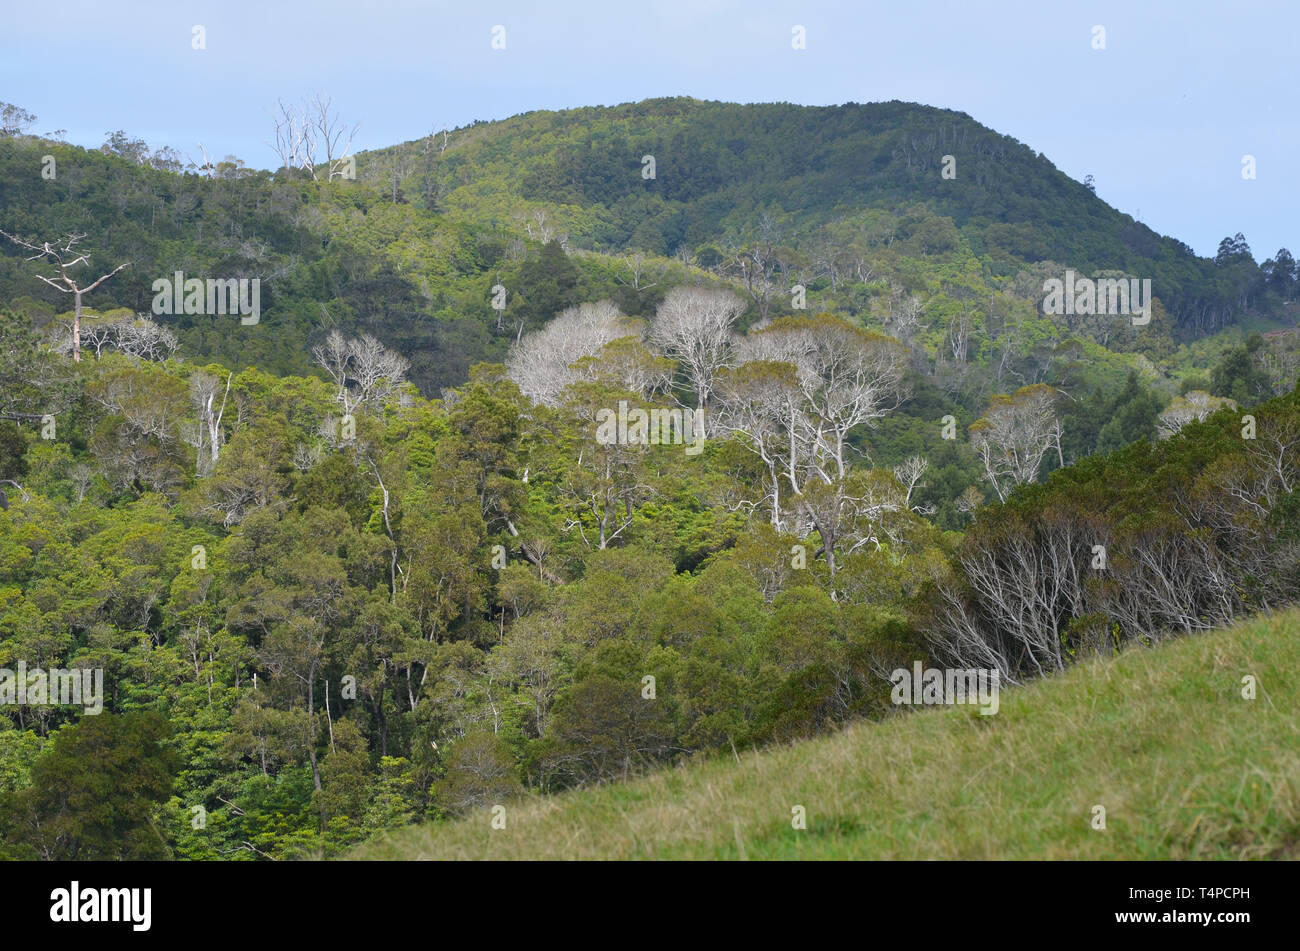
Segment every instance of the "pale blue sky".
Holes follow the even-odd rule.
[[[355,147],[370,148],[415,138],[431,129],[533,110],[616,103],[672,94],[741,102],[772,101],[823,104],[899,99],[955,109],[1040,151],[1073,178],[1094,174],[1101,198],[1210,256],[1223,236],[1241,230],[1260,261],[1284,245],[1300,254],[1300,124],[1297,119],[1299,4],[1293,2],[1168,2],[905,0],[890,2],[777,2],[728,0],[646,3],[593,0],[434,2],[367,0],[171,2],[66,0],[57,4],[12,4],[0,17],[0,96],[39,115],[38,132],[66,128],[69,141],[95,147],[114,129],[197,156],[196,140],[217,156],[233,152],[255,167],[272,166],[270,106],[321,90],[362,127]],[[806,27],[807,50],[791,49],[791,27]],[[491,50],[491,29],[506,26],[506,51]],[[1244,154],[1257,158],[1257,180],[1242,180]],[[192,26],[206,27],[206,50],[191,48]],[[1091,47],[1096,24],[1106,28],[1106,50]]]

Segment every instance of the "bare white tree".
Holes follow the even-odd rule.
[[[637,251],[623,256],[622,260],[626,264],[629,276],[626,280],[621,277],[616,278],[622,283],[630,285],[634,289],[639,290],[654,287],[656,282],[644,283],[647,259],[644,253]]]
[[[923,514],[933,514],[933,507],[920,508],[911,504],[912,497],[916,490],[924,488],[925,484],[921,480],[928,468],[928,462],[925,458],[918,455],[913,455],[899,465],[894,467],[893,472],[904,489],[904,505],[914,511],[919,511]]]
[[[896,340],[832,319],[786,319],[745,337],[737,344],[737,368],[719,373],[718,429],[735,435],[762,460],[769,477],[764,496],[771,501],[773,526],[782,527],[788,510],[829,524],[847,510],[843,506],[857,497],[853,491],[842,489],[849,472],[847,454],[850,434],[859,426],[871,425],[898,405],[905,393],[904,376],[908,353]],[[816,501],[804,498],[815,484]],[[839,487],[828,497],[823,487]]]
[[[300,443],[295,446],[293,457],[293,465],[301,472],[309,471],[319,463],[324,455],[320,443]]]
[[[78,502],[83,501],[90,487],[93,483],[96,473],[90,466],[83,463],[77,463],[68,469],[68,476],[73,485],[76,492],[76,498]]]
[[[1158,439],[1169,439],[1189,423],[1203,421],[1224,406],[1236,407],[1235,401],[1228,398],[1220,398],[1200,390],[1191,390],[1183,396],[1175,397],[1166,409],[1157,416]]]
[[[734,435],[761,460],[767,473],[762,496],[743,499],[741,505],[757,508],[765,503],[770,506],[770,521],[779,530],[783,524],[783,503],[786,486],[797,492],[801,481],[799,474],[806,453],[806,434],[811,428],[804,413],[795,368],[789,363],[763,359],[755,359],[718,375],[718,405],[714,420],[717,432]]]
[[[753,240],[742,248],[733,250],[723,269],[738,278],[759,311],[760,323],[768,319],[775,282],[774,277],[786,268],[787,263],[779,246],[780,229],[770,215],[764,214]]]
[[[734,331],[736,321],[745,309],[744,301],[727,290],[696,287],[677,287],[670,290],[659,306],[649,328],[649,341],[668,356],[678,361],[696,395],[697,405],[701,409],[708,403],[718,371],[732,364]]]
[[[920,328],[921,318],[924,312],[925,303],[914,294],[903,297],[903,289],[897,285],[892,285],[889,301],[889,312],[883,321],[886,330],[910,348],[914,337]]]
[[[745,338],[740,349],[742,358],[786,362],[796,367],[807,419],[812,427],[808,440],[816,455],[834,463],[834,474],[842,478],[847,468],[847,435],[858,426],[871,424],[897,407],[907,394],[904,381],[907,365],[907,350],[893,338],[866,331],[839,320],[798,318],[778,321]],[[829,482],[831,474],[823,469],[820,474]],[[820,460],[810,464],[822,470]]]
[[[907,352],[897,341],[885,336],[862,331],[841,322],[820,321],[808,331],[809,346],[803,357],[803,367],[812,369],[815,375],[801,374],[805,396],[824,426],[823,436],[835,462],[838,476],[843,477],[847,467],[845,456],[849,432],[862,425],[870,426],[896,408],[906,396],[904,381],[907,364]]]
[[[313,358],[326,372],[335,384],[337,401],[342,405],[346,415],[367,407],[381,406],[395,396],[404,384],[409,362],[402,356],[385,348],[377,339],[366,333],[359,338],[348,340],[337,330],[332,330],[324,343],[313,348]]]
[[[309,107],[309,121],[313,131],[313,139],[319,142],[324,151],[324,162],[328,181],[344,176],[352,143],[360,124],[348,126],[341,120],[333,109],[331,99],[317,92]]]
[[[1037,480],[1043,457],[1055,446],[1061,463],[1061,427],[1055,409],[1058,392],[1043,384],[1034,384],[1023,388],[1010,395],[999,395],[994,398],[986,414],[970,428],[971,442],[983,463],[986,475],[1001,500],[1005,501],[1016,486]]]
[[[440,157],[444,155],[449,143],[450,131],[444,126],[434,124],[424,143],[424,154],[430,154],[435,147]]]
[[[317,92],[311,101],[298,105],[288,105],[279,100],[273,116],[275,140],[272,147],[280,158],[281,167],[305,171],[316,181],[320,177],[316,167],[323,164],[326,181],[345,176],[349,161],[351,145],[360,124],[349,125],[338,116],[329,97]]]
[[[55,276],[36,275],[40,280],[59,291],[73,295],[74,303],[74,319],[72,337],[73,360],[79,362],[81,357],[81,328],[83,312],[82,303],[84,295],[90,293],[128,266],[130,262],[123,263],[89,284],[84,286],[68,272],[73,268],[89,261],[88,253],[77,250],[77,244],[87,236],[82,233],[73,233],[68,235],[61,246],[47,241],[37,245],[18,238],[1,230],[1,235],[34,254],[25,260],[48,260],[58,272]]]
[[[815,531],[820,539],[821,554],[828,568],[831,599],[839,600],[835,574],[841,561],[868,544],[879,552],[886,541],[899,541],[899,514],[908,511],[903,489],[896,477],[883,469],[853,470],[848,477],[827,483],[819,479],[810,481],[797,499],[796,510],[803,524],[796,526],[800,532]]]
[[[520,338],[509,350],[506,361],[508,375],[533,402],[554,407],[560,404],[564,390],[581,376],[572,366],[585,357],[594,357],[607,344],[619,338],[634,335],[637,331],[612,302],[604,300],[568,308],[543,328]]]
[[[112,348],[131,357],[157,362],[169,359],[179,350],[179,341],[174,333],[143,315],[132,318],[110,317],[106,318],[84,313],[80,337],[82,349],[92,350],[98,360],[106,349]],[[66,355],[74,354],[75,321],[69,320],[59,323],[50,338],[49,345],[56,352]]]
[[[282,168],[293,170],[308,170],[314,178],[315,128],[305,109],[292,105],[286,106],[283,101],[277,101],[277,111],[273,114],[275,140],[272,147],[279,157]]]
[[[115,324],[114,345],[121,352],[131,356],[156,362],[168,359],[175,354],[179,347],[178,339],[172,331],[143,316],[131,321],[123,321]]]
[[[83,349],[94,351],[96,359],[100,358],[105,348],[111,346],[116,338],[119,321],[108,319],[97,319],[96,315],[83,314],[83,322],[81,330],[81,342]],[[65,320],[59,322],[50,338],[50,348],[61,355],[70,356],[74,353],[74,320]]]
[[[549,222],[546,210],[536,209],[530,214],[526,212],[519,213],[515,216],[522,224],[529,238],[544,244],[548,243],[556,234],[554,224]]]
[[[196,169],[200,175],[210,178],[216,177],[217,164],[209,155],[205,147],[202,142],[196,142],[197,146],[201,154],[202,159],[201,163],[190,160],[190,166]]]
[[[223,441],[223,433],[221,426],[234,373],[228,373],[224,388],[218,378],[206,372],[198,372],[190,378],[190,398],[198,419],[196,447],[198,452],[197,465],[200,472],[205,470],[204,445],[206,441],[209,451],[208,458],[212,467],[218,462],[220,447]],[[221,403],[219,408],[214,404],[219,393],[221,397]]]

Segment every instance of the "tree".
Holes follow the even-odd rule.
[[[332,330],[323,345],[314,346],[312,353],[315,362],[326,371],[336,388],[336,399],[342,406],[345,414],[352,414],[365,408],[381,407],[395,395],[405,383],[405,374],[411,365],[403,356],[387,349],[371,335],[363,334],[357,339],[346,340],[338,330]]]
[[[1288,249],[1282,247],[1273,258],[1265,261],[1261,269],[1269,288],[1280,296],[1286,301],[1290,301],[1298,274],[1296,261]]]
[[[359,831],[370,797],[370,760],[366,746],[366,740],[357,724],[344,718],[331,727],[330,752],[325,755],[321,763],[321,789],[313,793],[313,801],[319,810],[323,824],[335,840],[345,844],[361,837]]]
[[[769,477],[764,497],[772,501],[772,525],[783,527],[784,495],[794,505],[813,479],[827,485],[842,483],[849,470],[850,437],[860,426],[870,426],[898,406],[906,392],[907,350],[894,339],[854,327],[825,313],[814,318],[780,318],[737,343],[737,369],[720,374],[718,426],[721,432],[736,434],[745,446],[759,457]]]
[[[1255,358],[1263,346],[1263,338],[1258,334],[1251,334],[1245,346],[1229,348],[1211,373],[1211,389],[1216,396],[1234,400],[1238,405],[1250,406],[1271,395],[1272,385],[1268,375]]]
[[[1236,403],[1232,400],[1213,396],[1202,390],[1191,390],[1184,395],[1176,396],[1165,410],[1158,415],[1158,435],[1160,439],[1169,439],[1189,423],[1203,421],[1223,407],[1235,407]]]
[[[842,562],[859,549],[869,545],[879,552],[885,541],[896,541],[898,537],[891,524],[899,513],[907,511],[906,491],[893,474],[882,470],[854,471],[832,482],[810,479],[797,499],[797,512],[807,520],[808,527],[820,538],[821,555],[827,567],[829,591],[832,600],[837,600],[836,575]]]
[[[310,102],[304,102],[301,106],[285,105],[283,101],[277,101],[277,111],[273,116],[275,131],[273,148],[279,157],[281,169],[297,170],[308,173],[313,181],[318,180],[317,166],[323,163],[317,152],[323,148],[323,162],[327,182],[346,176],[350,158],[349,151],[359,125],[347,126],[333,110],[331,99],[318,92]]]
[[[696,395],[697,407],[702,410],[712,394],[716,372],[730,364],[735,323],[744,310],[744,301],[726,290],[692,287],[675,287],[665,296],[649,326],[649,340],[668,356],[678,361]]]
[[[517,384],[524,395],[534,402],[553,407],[561,403],[565,389],[584,375],[573,366],[583,358],[596,356],[605,345],[620,338],[637,335],[635,323],[622,315],[612,302],[604,300],[593,303],[585,303],[565,310],[543,328],[520,338],[510,348],[505,363],[509,377]]]
[[[1300,374],[1300,331],[1293,330],[1269,335],[1264,341],[1264,345],[1254,354],[1254,358],[1270,382],[1271,390],[1274,395],[1282,395],[1289,392],[1297,386],[1297,379]]]
[[[1217,266],[1228,266],[1249,261],[1253,262],[1253,257],[1249,246],[1243,234],[1239,232],[1232,237],[1225,237],[1219,244],[1214,261]]]
[[[121,264],[89,285],[84,286],[69,274],[71,268],[89,261],[89,254],[77,250],[76,245],[87,236],[81,233],[72,233],[67,236],[62,246],[52,245],[48,241],[39,246],[18,238],[0,230],[0,234],[22,247],[35,253],[26,260],[47,260],[52,263],[59,273],[55,276],[36,275],[40,280],[59,291],[72,294],[74,299],[74,318],[72,348],[74,361],[80,362],[81,354],[82,296],[93,291],[128,266],[130,262]]]
[[[907,366],[907,352],[895,339],[857,328],[826,313],[813,318],[781,318],[749,336],[741,343],[742,358],[788,362],[794,366],[810,432],[804,435],[815,457],[808,463],[829,479],[823,463],[834,462],[834,472],[841,478],[847,470],[848,435],[860,425],[870,425],[896,408],[908,392],[903,380]]]
[[[760,324],[766,322],[769,316],[775,274],[787,266],[788,253],[777,245],[781,232],[771,215],[764,214],[754,239],[741,248],[733,251],[725,269],[739,278],[746,292],[758,310]]]
[[[0,102],[0,135],[9,136],[19,135],[28,127],[37,122],[37,116],[16,105],[5,102]]]
[[[0,314],[0,419],[17,420],[38,420],[47,414],[54,415],[66,409],[78,397],[73,388],[72,369],[58,359],[31,328],[29,321],[13,315]]]
[[[1244,309],[1248,307],[1252,298],[1252,290],[1258,286],[1259,272],[1250,248],[1242,234],[1238,232],[1233,238],[1223,238],[1218,248],[1214,261],[1216,267],[1225,277],[1231,302]]]
[[[669,358],[655,355],[634,332],[608,342],[594,356],[584,356],[570,367],[579,381],[587,382],[601,382],[624,389],[629,393],[645,400],[653,394],[668,391],[671,386],[676,364]]]
[[[88,319],[82,326],[81,334],[82,344],[93,348],[97,359],[102,356],[106,347],[111,347],[133,358],[151,361],[161,361],[172,357],[180,347],[176,334],[146,317],[133,315],[121,308],[116,313],[107,315],[97,320],[91,320],[91,315],[85,315]],[[69,322],[63,325],[52,341],[52,346],[61,353],[69,354],[73,352],[74,325]]]
[[[59,731],[49,749],[38,758],[32,769],[32,786],[10,795],[8,827],[8,839],[28,846],[42,859],[56,861],[170,858],[170,850],[150,817],[154,806],[167,800],[180,757],[165,745],[171,731],[164,717],[154,712],[90,715]]]
[[[274,125],[274,140],[273,148],[280,160],[280,168],[295,171],[308,170],[314,179],[315,128],[305,110],[293,105],[288,106],[277,100],[277,112],[273,115]]]
[[[315,130],[316,137],[324,151],[324,161],[328,182],[345,176],[352,142],[360,124],[355,124],[349,128],[332,109],[331,98],[317,92],[310,105],[310,121]],[[316,174],[313,167],[313,179]]]
[[[572,439],[580,448],[576,462],[569,464],[560,483],[560,495],[566,515],[564,531],[576,530],[589,550],[604,550],[631,527],[641,506],[654,495],[647,459],[650,447],[644,444],[602,439],[597,421],[597,412],[616,405],[630,394],[612,387],[595,384],[579,384],[571,389],[567,409],[577,425]],[[587,536],[590,529],[595,538]]]
[[[629,677],[619,681],[604,673],[598,673],[573,685],[556,703],[550,734],[539,743],[542,774],[545,778],[565,782],[603,781],[626,777],[634,770],[648,766],[664,758],[673,748],[673,734],[664,701],[648,701],[641,696],[639,680]]]
[[[105,133],[108,137],[105,143],[100,147],[100,151],[106,154],[115,155],[137,165],[144,165],[149,162],[150,152],[148,144],[143,139],[131,139],[122,129],[114,132]]]
[[[174,493],[184,480],[179,448],[185,405],[185,388],[180,380],[149,365],[134,366],[118,364],[106,370],[86,386],[86,396],[109,413],[96,429],[91,445],[102,470],[122,490],[141,491],[144,485],[157,492]]]
[[[198,471],[204,471],[204,443],[206,439],[209,450],[210,466],[215,467],[219,459],[220,447],[225,438],[221,426],[234,373],[227,373],[227,378],[223,387],[218,377],[211,373],[200,371],[190,378],[189,388],[191,403],[198,417],[195,445],[198,453],[196,467]],[[219,408],[215,404],[218,394],[222,395]]]
[[[145,317],[138,317],[137,319],[121,322],[116,326],[115,345],[119,351],[135,358],[152,361],[159,361],[167,359],[173,355],[179,347],[178,339],[172,331]]]
[[[1142,386],[1135,371],[1128,376],[1125,386],[1116,396],[1106,414],[1109,418],[1098,433],[1097,451],[1102,452],[1114,451],[1140,439],[1154,439],[1157,431],[1157,417],[1161,407],[1160,398]]]
[[[437,799],[449,812],[460,813],[476,808],[499,804],[515,797],[521,790],[510,750],[501,737],[491,732],[480,730],[467,735],[455,744],[450,754],[445,778],[439,783],[436,792]]]
[[[1059,394],[1044,384],[1034,384],[1017,390],[1014,394],[995,396],[984,416],[970,427],[971,441],[983,464],[986,476],[1003,502],[1017,485],[1035,481],[1038,477],[1044,456],[1054,446],[1058,451],[1058,462],[1063,463],[1060,453],[1061,427],[1054,408]]]
[[[761,461],[766,477],[765,491],[759,496],[746,498],[741,502],[755,508],[769,504],[771,526],[780,530],[783,523],[783,486],[796,494],[802,479],[798,473],[810,448],[805,435],[810,429],[801,398],[796,367],[782,360],[756,360],[748,360],[735,369],[722,373],[719,378],[720,410],[715,424],[720,432],[733,434]]]
[[[239,524],[253,511],[266,508],[281,510],[289,503],[283,498],[288,484],[284,474],[289,468],[289,451],[284,432],[285,422],[281,419],[258,420],[237,430],[231,438],[212,473],[201,486],[199,493],[198,511],[226,527]]]
[[[517,280],[519,289],[515,296],[516,304],[512,305],[516,328],[515,336],[518,340],[527,329],[540,326],[565,309],[578,303],[581,298],[579,291],[579,272],[558,240],[543,237],[544,243],[536,257],[529,257],[520,267]],[[505,311],[498,311],[497,330],[501,329]]]

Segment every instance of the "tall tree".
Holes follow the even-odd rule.
[[[0,234],[27,250],[34,252],[27,260],[45,260],[53,264],[58,273],[53,277],[37,274],[38,279],[64,293],[72,294],[74,301],[73,350],[74,361],[80,362],[82,309],[83,297],[94,290],[128,266],[130,262],[123,263],[88,285],[83,285],[69,273],[72,268],[89,262],[89,254],[78,250],[76,245],[87,236],[82,233],[70,233],[61,245],[44,242],[38,246],[1,230]]]
[[[650,325],[649,339],[669,356],[678,360],[696,396],[698,408],[703,409],[712,392],[717,372],[730,364],[733,345],[734,325],[746,306],[741,299],[725,290],[695,287],[678,287],[671,290],[660,305]]]
[[[622,337],[636,335],[634,323],[622,315],[612,302],[603,300],[566,309],[541,329],[523,336],[512,345],[506,359],[507,372],[526,397],[535,402],[554,407],[561,403],[564,389],[582,377],[573,365],[584,357],[593,357],[607,344]]]
[[[970,427],[971,443],[979,455],[988,479],[998,494],[1000,500],[1004,501],[1016,486],[1035,481],[1038,477],[1043,458],[1055,446],[1061,463],[1061,426],[1055,410],[1058,393],[1044,384],[1034,384],[1017,390],[1015,394],[995,396],[986,414]]]

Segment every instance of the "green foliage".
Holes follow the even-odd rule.
[[[956,553],[950,576],[941,582],[928,621],[931,636],[946,660],[959,666],[973,656],[997,660],[1006,677],[1019,678],[1064,666],[1091,652],[1109,653],[1115,643],[1144,642],[1213,628],[1241,614],[1300,599],[1286,513],[1292,510],[1300,457],[1300,390],[1256,406],[1248,427],[1239,413],[1227,408],[1155,445],[1144,440],[1106,456],[1094,456],[1053,473],[1045,484],[1021,486],[1005,504],[981,510]]]
[[[1214,395],[1235,400],[1241,406],[1251,406],[1271,395],[1271,385],[1267,375],[1253,358],[1263,346],[1263,341],[1259,334],[1252,334],[1244,346],[1229,349],[1218,364],[1212,369],[1210,390]]]
[[[1113,532],[1115,571],[1138,572],[1140,544],[1215,545],[1247,567],[1234,576],[1233,607],[1259,606],[1300,582],[1274,555],[1290,542],[1296,495],[1274,491],[1260,513],[1225,509],[1214,492],[1260,475],[1226,413],[1155,446],[1155,419],[1181,380],[1252,405],[1286,387],[1288,346],[1233,329],[1197,340],[1244,312],[1266,322],[1295,282],[1281,251],[1261,278],[1241,238],[1209,263],[1117,213],[1022,146],[953,113],[896,103],[815,109],[659,100],[619,108],[531,114],[454,133],[446,153],[412,144],[359,157],[359,181],[325,184],[231,168],[211,179],[167,170],[170,160],[120,132],[100,151],[0,138],[3,214],[20,236],[89,230],[94,264],[133,263],[86,302],[109,320],[149,311],[155,278],[264,274],[262,321],[161,314],[184,359],[153,360],[103,347],[76,364],[45,343],[66,317],[12,244],[0,244],[0,534],[0,666],[102,668],[107,688],[100,717],[50,705],[12,706],[0,723],[0,849],[6,857],[252,859],[334,855],[392,826],[518,800],[522,793],[618,780],[649,768],[801,738],[893,710],[879,672],[932,654],[946,603],[974,605],[976,629],[998,631],[967,590],[943,602],[971,556],[1076,521]],[[559,405],[533,405],[496,361],[570,305],[610,298],[631,318],[651,318],[664,295],[681,284],[728,288],[748,299],[740,329],[766,319],[765,340],[833,330],[835,348],[870,347],[902,367],[901,405],[845,433],[844,472],[811,475],[772,512],[760,489],[773,474],[739,432],[712,434],[698,456],[673,445],[608,445],[595,436],[594,414],[630,397],[636,373],[681,384],[681,369],[631,335],[582,360]],[[1052,394],[1066,467],[993,510],[980,510],[986,471],[965,435],[1015,391]],[[1063,268],[1118,269],[1152,279],[1160,294],[1147,327],[1042,314],[1042,280]],[[329,380],[311,352],[331,329],[370,333],[411,360],[410,381],[380,400],[344,404],[354,380]],[[1107,579],[1089,581],[1089,610],[1063,620],[1058,646],[1069,661],[1110,641]],[[731,370],[735,385],[799,387],[799,370],[777,359]],[[960,174],[978,187],[935,191],[931,181],[952,135],[967,143]],[[75,188],[32,180],[38,146],[79,173]],[[1284,434],[1291,402],[1260,409],[1261,439]],[[640,177],[640,155],[657,155],[657,178]],[[786,285],[798,281],[809,299],[798,311]],[[673,407],[661,381],[645,402]]]
[[[170,793],[178,757],[163,745],[170,731],[164,719],[155,713],[90,716],[60,730],[30,768],[30,785],[5,795],[4,809],[6,838],[18,856],[25,853],[48,860],[114,860],[170,857],[171,851],[151,816],[152,805],[165,801]]]
[[[1285,754],[1295,733],[1292,718],[1280,701],[1300,691],[1300,610],[1291,608],[1195,637],[1094,660],[1025,688],[1003,691],[997,717],[960,707],[849,725],[834,734],[732,757],[730,753],[615,784],[521,804],[511,812],[511,828],[527,828],[526,836],[491,831],[486,813],[394,832],[354,850],[349,857],[364,860],[757,860],[1041,860],[1047,855],[1076,860],[1284,860],[1294,848],[1297,816],[1296,765]],[[1104,833],[1088,822],[1098,777],[1105,777],[1107,814]],[[1242,671],[1268,671],[1258,678],[1258,700],[1242,700]],[[791,829],[794,805],[805,806],[806,829]]]

